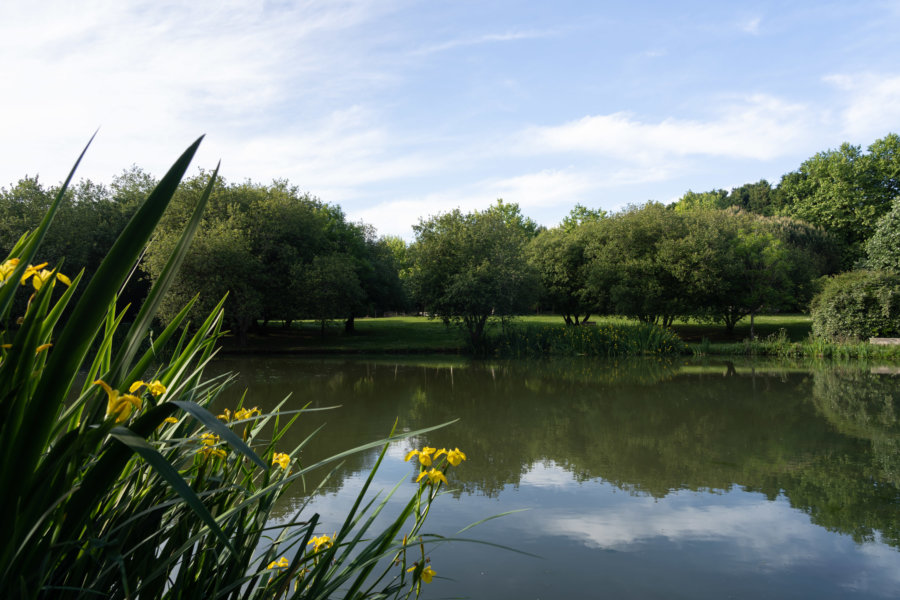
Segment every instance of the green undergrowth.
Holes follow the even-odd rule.
[[[838,360],[867,360],[871,359],[888,360],[900,360],[900,345],[876,345],[865,342],[834,343],[810,336],[802,341],[792,341],[784,330],[764,337],[753,340],[746,339],[740,342],[712,343],[707,339],[687,345],[695,355],[742,356],[763,356],[785,358],[812,358]]]
[[[522,322],[510,325],[488,338],[488,351],[493,355],[511,358],[531,358],[545,356],[588,356],[614,358],[633,356],[659,356],[679,354],[685,351],[684,344],[673,331],[652,324],[632,323],[609,323],[590,326],[556,326],[537,323]]]

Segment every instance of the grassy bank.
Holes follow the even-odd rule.
[[[299,321],[286,328],[278,324],[251,334],[246,347],[239,347],[233,338],[227,340],[224,349],[230,352],[261,354],[270,353],[303,354],[465,354],[465,344],[459,330],[444,325],[440,320],[423,317],[406,316],[400,317],[357,319],[354,333],[346,333],[341,322],[328,323],[323,336],[319,322]],[[762,356],[854,359],[865,358],[900,360],[900,346],[873,346],[869,344],[834,344],[813,340],[811,336],[811,318],[807,315],[795,314],[757,316],[754,325],[756,340],[750,343],[750,320],[741,321],[730,333],[721,325],[677,320],[671,329],[685,342],[687,353],[714,356]],[[566,328],[561,317],[553,315],[519,317],[516,323],[527,328]],[[597,328],[632,326],[634,321],[616,317],[594,318]]]

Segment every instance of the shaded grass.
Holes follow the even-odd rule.
[[[342,322],[328,323],[323,338],[318,321],[295,321],[290,328],[284,328],[279,325],[271,326],[263,332],[252,332],[248,337],[248,346],[241,348],[234,337],[228,337],[224,345],[224,350],[253,353],[421,353],[460,353],[464,347],[463,340],[456,329],[444,325],[440,320],[423,317],[389,317],[357,319],[354,333],[345,333]]]
[[[247,347],[240,347],[234,338],[229,338],[224,345],[225,351],[255,354],[277,353],[300,354],[466,354],[465,339],[458,328],[445,326],[441,320],[414,316],[397,317],[356,319],[356,332],[345,333],[342,322],[329,323],[323,338],[319,322],[307,321],[294,322],[290,328],[284,328],[277,324],[263,332],[251,333]],[[900,346],[874,346],[867,344],[835,344],[811,339],[811,317],[801,314],[757,315],[755,322],[756,341],[749,342],[749,321],[745,319],[730,333],[721,325],[678,320],[671,328],[686,344],[685,353],[702,355],[796,357],[836,359],[877,359],[900,360]],[[514,319],[514,325],[528,329],[548,328],[565,332],[566,326],[559,315],[532,315]],[[621,317],[595,317],[588,329],[635,327],[639,324],[634,320]],[[499,334],[500,327],[495,325],[494,334]]]

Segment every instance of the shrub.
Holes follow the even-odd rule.
[[[869,338],[900,335],[900,275],[879,271],[867,271],[861,270],[843,273],[827,280],[820,292],[811,303],[812,329],[814,336],[835,341],[865,340]]]

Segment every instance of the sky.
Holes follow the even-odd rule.
[[[774,184],[812,155],[847,142],[864,147],[900,128],[900,1],[674,2],[431,0],[172,1],[168,0],[0,0],[0,187],[8,188],[28,174],[48,185],[62,181],[91,134],[100,130],[76,176],[105,184],[134,164],[159,178],[194,138],[206,134],[189,174],[221,164],[225,181],[268,183],[281,178],[328,203],[339,204],[351,220],[374,224],[380,234],[411,238],[418,219],[455,209],[480,210],[502,198],[542,225],[555,226],[576,204],[613,211],[650,200],[669,203],[690,190],[728,189],[764,178]]]

